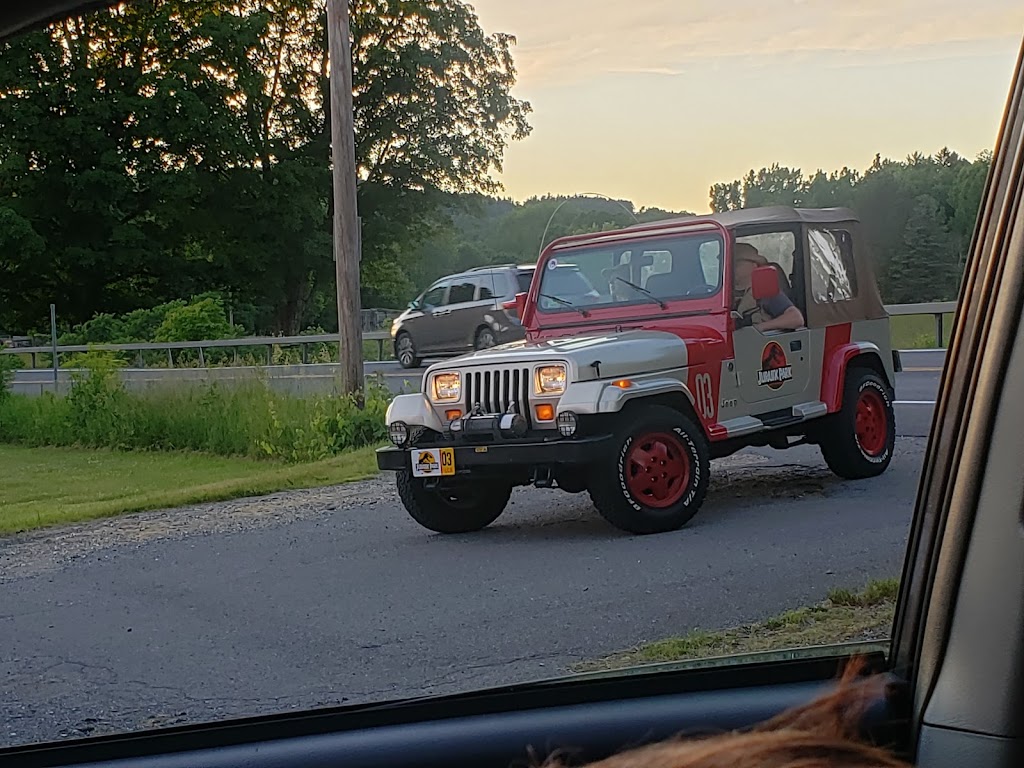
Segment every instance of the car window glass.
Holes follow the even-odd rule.
[[[852,239],[850,233],[845,230],[811,229],[808,234],[811,271],[811,289],[813,300],[817,303],[829,303],[848,300],[856,297],[856,286],[852,252]]]
[[[640,248],[621,248],[596,247],[575,249],[562,256],[556,256],[545,262],[538,305],[542,311],[553,312],[572,311],[572,306],[566,306],[566,300],[573,305],[606,305],[650,303],[645,290],[661,299],[683,299],[713,295],[720,286],[721,237],[716,234],[699,233],[660,238]]]
[[[958,290],[987,176],[1003,86],[987,87],[955,45],[907,53],[900,27],[834,3],[798,4],[755,30],[722,13],[702,25],[662,0],[642,0],[611,24],[606,13],[528,13],[528,1],[348,2],[351,55],[330,68],[325,3],[112,2],[7,38],[0,63],[0,542],[5,657],[0,745],[339,705],[360,706],[598,669],[782,648],[888,636],[913,501],[946,360]],[[769,259],[807,327],[791,333],[772,321],[787,297],[756,303],[735,322],[727,251],[737,235]],[[324,129],[353,117],[355,146],[333,164]],[[1016,56],[1017,41],[987,36],[984,63]],[[641,540],[621,535],[631,527],[661,530],[686,527]],[[790,54],[810,39],[821,43],[796,67]],[[359,193],[335,195],[334,170]],[[836,50],[837,41],[867,37],[873,45]]]
[[[420,304],[425,307],[435,307],[444,305],[445,295],[447,287],[447,283],[442,283],[429,289],[420,300]]]
[[[793,275],[794,253],[796,246],[796,237],[792,231],[782,231],[737,237],[736,242],[748,243],[756,248],[761,255],[771,262],[780,265],[788,276]]]
[[[447,305],[469,302],[473,301],[476,290],[476,284],[472,278],[463,278],[455,280],[452,284],[449,292]]]
[[[653,274],[662,274],[670,272],[672,267],[672,254],[667,251],[658,251],[656,252],[647,252],[651,257],[651,263],[641,267],[641,274],[644,286]]]
[[[491,272],[478,276],[477,280],[479,287],[478,299],[482,300],[496,298],[504,295],[507,290],[507,280],[505,274],[498,272]]]
[[[722,243],[718,240],[702,243],[699,252],[699,256],[705,279],[707,284],[717,286],[721,280]]]

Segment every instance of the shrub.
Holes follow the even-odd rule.
[[[125,392],[117,375],[117,360],[101,353],[87,353],[84,371],[75,374],[72,390],[66,399],[49,395],[37,398],[12,397],[0,405],[0,441],[40,445],[79,445],[125,449],[198,451],[222,455],[242,455],[295,462],[319,460],[352,448],[380,443],[386,439],[385,412],[391,395],[385,388],[372,385],[358,397],[323,396],[301,399],[276,393],[261,381],[226,387],[215,384],[186,388],[162,388],[141,395]]]
[[[9,388],[13,380],[15,372],[19,366],[19,358],[14,355],[5,354],[0,356],[0,403],[10,396],[10,392]]]

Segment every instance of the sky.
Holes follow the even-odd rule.
[[[534,195],[593,193],[629,199],[639,206],[705,212],[711,185],[775,163],[810,171],[868,167],[877,152],[898,160],[915,151],[932,153],[945,146],[971,158],[993,147],[1024,30],[1024,5],[1017,0],[781,0],[710,2],[706,0],[470,0],[486,32],[509,32],[518,38],[514,53],[519,75],[514,95],[532,103],[531,136],[508,147],[500,180],[506,195],[518,200]]]

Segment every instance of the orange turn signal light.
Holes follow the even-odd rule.
[[[633,386],[633,382],[628,379],[619,379],[612,382],[612,386],[622,389],[626,389]]]
[[[551,404],[538,404],[535,408],[537,419],[541,421],[549,421],[554,419],[554,406]]]
[[[445,411],[445,415],[447,420],[451,421],[460,418],[462,414],[461,410],[457,409],[451,409]]]

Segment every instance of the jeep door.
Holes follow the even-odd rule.
[[[733,335],[736,385],[740,397],[745,403],[765,405],[763,412],[784,408],[818,399],[818,393],[809,394],[807,390],[810,378],[811,356],[809,347],[810,333],[806,327],[795,331],[772,331],[762,332],[752,327],[736,329]]]
[[[736,389],[742,402],[762,406],[751,415],[783,409],[819,399],[819,392],[808,392],[811,378],[812,356],[810,346],[810,332],[806,327],[793,331],[775,331],[761,332],[750,326],[733,331]],[[736,241],[748,243],[780,270],[780,288],[807,316],[799,292],[792,287],[792,283],[800,283],[798,269],[800,263],[801,243],[798,230],[777,230],[737,236]]]

